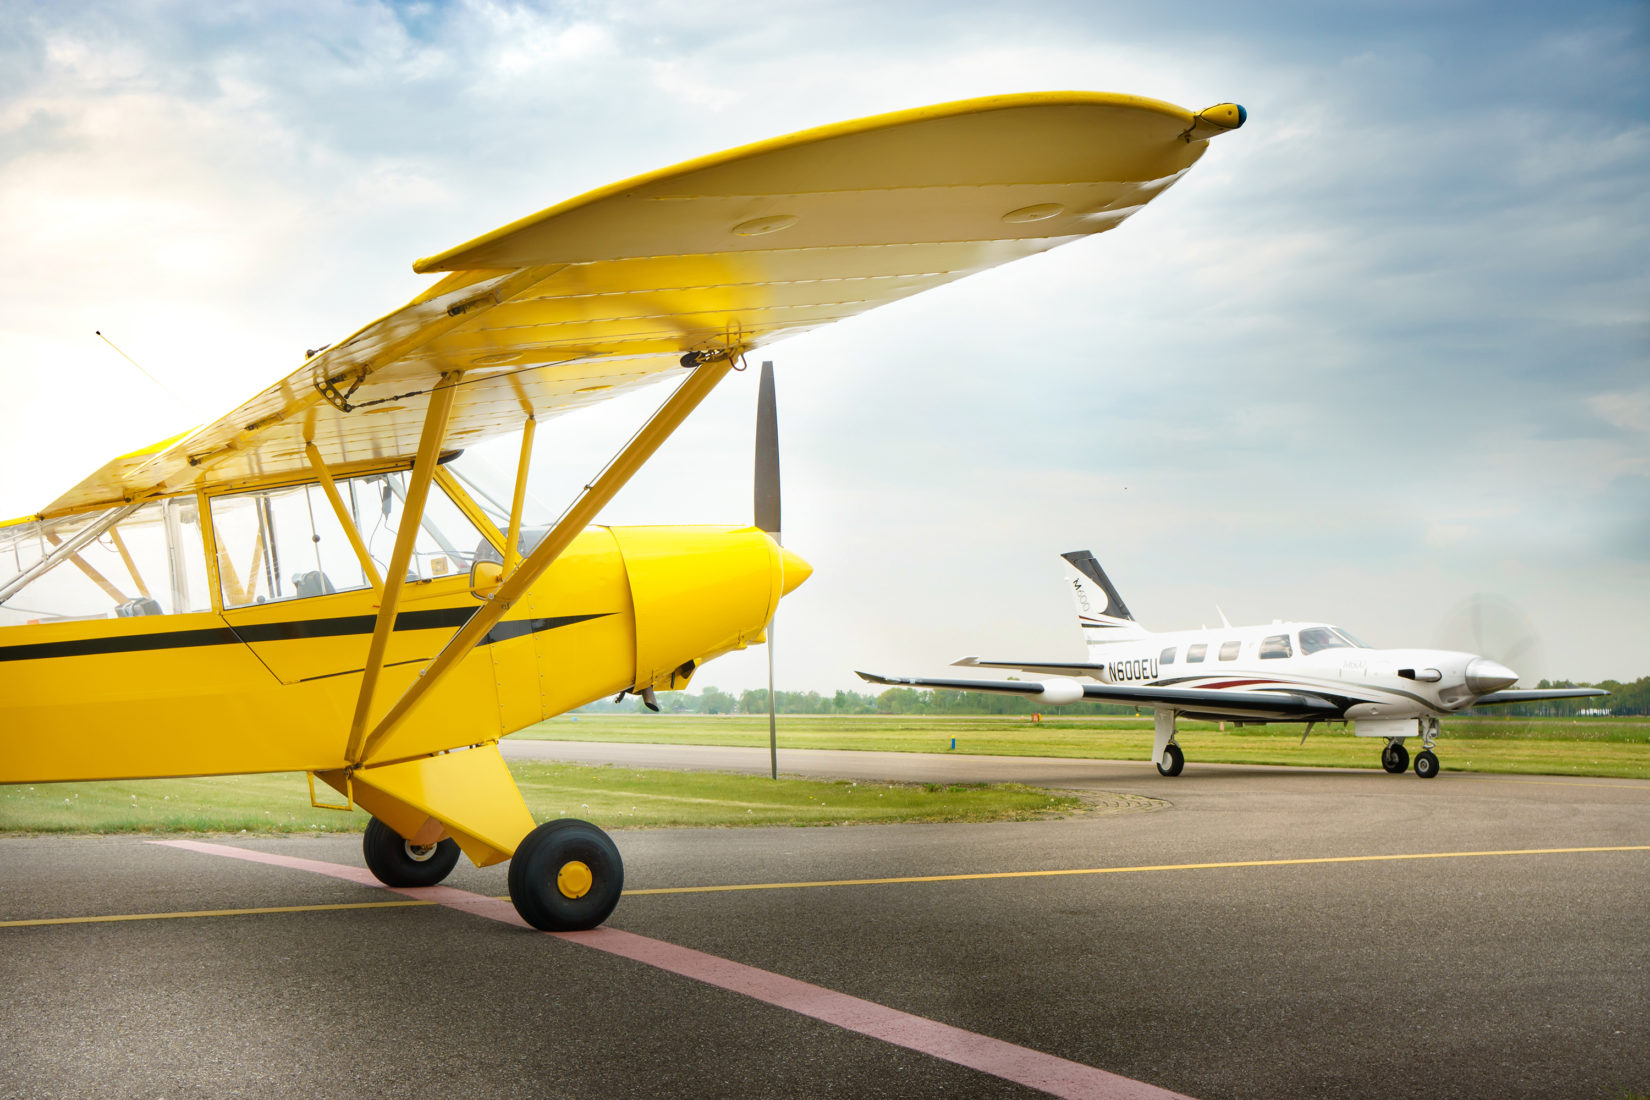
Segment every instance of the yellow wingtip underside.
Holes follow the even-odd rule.
[[[710,168],[789,147],[936,118],[1028,106],[1068,104],[1130,106],[1159,111],[1193,124],[1196,118],[1190,111],[1165,101],[1119,93],[1071,91],[1054,91],[978,97],[892,112],[815,127],[725,150],[632,177],[585,193],[546,208],[436,254],[413,261],[413,271],[420,274],[465,270],[455,259],[549,219],[609,197],[675,176]]]

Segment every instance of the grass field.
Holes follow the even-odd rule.
[[[1152,728],[1150,717],[1046,717],[1039,723],[1023,717],[786,716],[780,716],[779,744],[795,748],[958,753],[1143,760],[1151,756]],[[1466,717],[1447,721],[1436,749],[1444,770],[1650,779],[1650,718],[1535,719]],[[1200,762],[1377,768],[1381,740],[1354,737],[1347,726],[1317,726],[1302,746],[1300,726],[1248,726],[1220,731],[1214,722],[1181,722],[1179,739],[1191,767]],[[756,746],[769,743],[766,716],[642,715],[564,715],[525,730],[516,737],[565,740]],[[1413,755],[1420,743],[1413,739],[1408,746]]]
[[[1080,810],[1083,802],[1068,794],[1015,785],[921,785],[770,779],[755,776],[519,762],[510,767],[536,820],[575,816],[608,828],[681,826],[816,825],[882,822],[946,822],[1023,820]],[[365,828],[367,814],[311,808],[305,776],[297,773],[206,778],[0,785],[0,833],[227,832],[267,833],[358,832]]]
[[[1010,785],[957,786],[850,783],[572,765],[517,763],[511,769],[535,818],[580,817],[607,828],[1012,820],[1078,811],[1082,802],[1066,794]],[[0,786],[0,834],[67,832],[359,832],[367,815],[311,808],[301,773],[210,778]],[[1153,732],[1149,718],[901,717],[783,716],[779,734],[783,747],[1142,760],[1149,755]],[[1650,719],[1491,719],[1470,717],[1451,721],[1437,747],[1444,770],[1650,779]],[[1356,738],[1341,727],[1318,727],[1301,746],[1299,727],[1251,727],[1221,731],[1213,723],[1187,722],[1179,735],[1190,766],[1215,762],[1377,768],[1381,741]],[[562,716],[516,735],[544,739],[710,745],[766,746],[768,734],[765,716],[646,715]]]

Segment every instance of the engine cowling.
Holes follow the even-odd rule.
[[[757,528],[668,526],[608,528],[621,554],[631,594],[635,625],[635,690],[650,686],[668,689],[682,686],[677,670],[687,661],[699,662],[761,640],[779,599],[804,581],[812,571],[808,563]]]

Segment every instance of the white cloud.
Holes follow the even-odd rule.
[[[1599,418],[1616,428],[1639,435],[1650,435],[1650,387],[1633,391],[1597,394],[1588,398],[1588,405]],[[1646,455],[1646,460],[1650,462],[1650,455]]]
[[[1183,182],[1117,231],[779,346],[785,406],[788,540],[820,569],[787,606],[781,677],[800,687],[854,686],[854,664],[917,672],[974,648],[1046,656],[1075,649],[1054,554],[1088,544],[1127,576],[1131,605],[1155,626],[1195,625],[1222,603],[1234,617],[1327,617],[1391,643],[1427,639],[1443,609],[1473,590],[1537,596],[1559,635],[1548,656],[1565,675],[1639,675],[1650,670],[1646,560],[1620,532],[1646,464],[1650,217],[1641,203],[1650,172],[1642,45],[1613,32],[1610,9],[1502,20],[1489,33],[1465,12],[1371,21],[1355,11],[1305,20],[1263,6],[1237,27],[1193,3],[1157,11],[1034,2],[1008,20],[931,4],[538,5],[475,0],[464,4],[194,7],[29,8],[0,59],[1,297],[0,514],[31,510],[104,459],[222,410],[424,285],[407,263],[582,190],[730,145],[861,114],[978,94],[1068,86],[1136,92],[1196,107],[1235,98],[1252,110],[1246,130],[1219,139]],[[745,518],[750,387],[736,379],[609,510],[615,522]],[[557,427],[569,485],[656,395]],[[93,337],[99,327],[200,409],[181,410]],[[745,687],[763,679],[760,655],[707,670],[707,681]]]

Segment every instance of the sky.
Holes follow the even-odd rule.
[[[781,689],[864,688],[852,670],[934,675],[957,657],[1073,661],[1083,650],[1058,554],[1092,548],[1141,622],[1161,630],[1278,619],[1337,622],[1377,646],[1451,645],[1520,656],[1524,682],[1650,675],[1650,4],[1266,3],[945,2],[511,3],[0,2],[0,516],[31,513],[109,458],[219,415],[298,366],[304,352],[355,330],[428,286],[410,262],[604,183],[724,148],[842,119],[972,96],[1068,88],[1148,95],[1194,109],[1235,100],[1250,112],[1173,189],[1116,230],[763,349],[778,367],[787,542],[817,570],[783,605],[774,636]],[[728,381],[602,515],[608,523],[749,522],[754,371]],[[557,506],[665,395],[656,389],[540,426],[535,496]],[[711,663],[694,682],[738,691],[766,682],[766,654],[756,649]],[[1476,641],[1457,628],[1471,606],[1498,609]],[[100,330],[155,382],[94,335]]]

